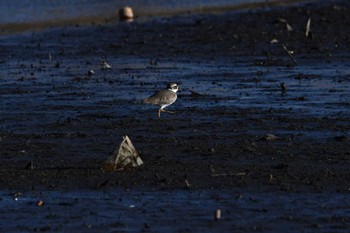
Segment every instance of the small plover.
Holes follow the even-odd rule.
[[[151,96],[143,100],[143,103],[158,105],[160,106],[160,109],[158,111],[158,116],[160,119],[160,113],[163,112],[172,112],[164,110],[164,108],[172,104],[176,101],[177,97],[177,96],[176,92],[179,90],[179,86],[175,83],[169,83],[167,86],[167,88],[158,92]]]

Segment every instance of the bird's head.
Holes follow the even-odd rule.
[[[170,83],[167,85],[167,89],[174,92],[175,94],[178,90],[179,92],[179,86],[175,83]]]

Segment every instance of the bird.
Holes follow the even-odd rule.
[[[177,94],[176,94],[179,89],[179,86],[175,83],[168,83],[167,88],[159,91],[153,95],[143,100],[143,103],[151,104],[155,105],[159,105],[160,107],[158,111],[158,116],[160,119],[160,113],[163,112],[168,112],[173,113],[173,112],[165,110],[164,108],[172,104],[176,101],[177,97]]]

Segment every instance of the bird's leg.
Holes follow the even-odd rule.
[[[160,113],[162,110],[162,109],[161,107],[158,111],[158,118],[160,118]]]

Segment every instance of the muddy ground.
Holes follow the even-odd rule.
[[[103,25],[77,25],[0,37],[1,68],[0,73],[1,114],[0,119],[0,188],[13,192],[54,192],[88,190],[111,192],[111,190],[147,190],[147,196],[157,196],[160,190],[171,192],[161,200],[173,199],[172,193],[193,192],[227,193],[228,202],[238,200],[229,198],[231,192],[255,194],[262,192],[271,196],[305,194],[305,203],[314,199],[315,193],[321,193],[326,200],[350,192],[350,138],[349,80],[350,5],[346,0],[299,5],[266,7],[257,9],[137,20],[132,23],[109,22]],[[140,153],[145,165],[135,169],[118,172],[107,172],[102,169],[104,163],[127,133]],[[165,113],[158,119],[156,106],[142,104],[141,100],[171,81],[178,82],[182,88],[177,101],[170,108],[175,114]],[[350,217],[346,211],[333,219],[332,208],[328,213],[332,225],[324,230],[347,231]],[[243,221],[238,229],[228,221],[221,230],[253,231],[250,221]],[[62,227],[46,227],[41,227],[8,228],[13,231],[62,230]],[[325,219],[320,217],[310,224],[317,231]],[[180,224],[173,220],[170,225],[181,231],[192,231]],[[349,209],[349,199],[345,197],[337,208]],[[106,59],[113,69],[102,70],[100,61]],[[308,18],[311,18],[311,33],[306,38],[305,31]],[[172,214],[177,215],[179,205],[187,203],[179,198]],[[266,204],[255,216],[260,215],[270,205]],[[273,232],[271,225],[259,231]],[[302,224],[290,229],[303,229]],[[283,82],[286,86],[286,92],[280,87]],[[292,53],[289,57],[283,46]],[[156,232],[165,229],[152,227]],[[202,225],[201,220],[192,224]],[[202,232],[203,228],[191,228]],[[294,30],[287,30],[288,24]],[[7,215],[4,208],[1,215]],[[252,216],[248,210],[247,219]],[[149,225],[142,225],[147,231]],[[278,43],[270,43],[274,38]]]

